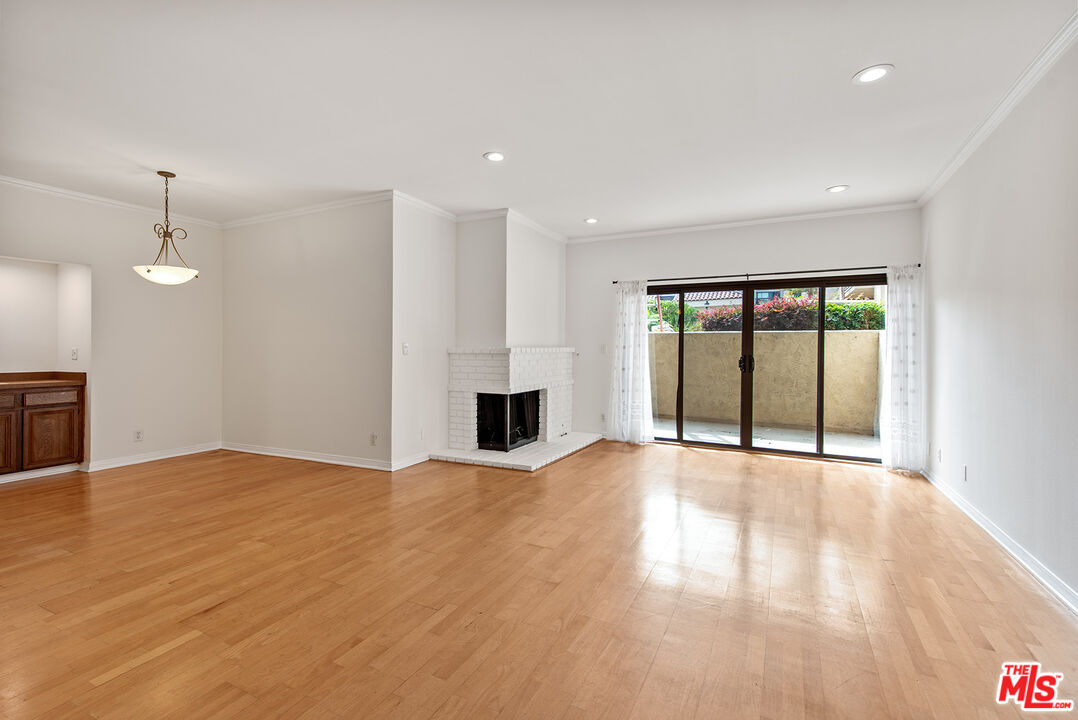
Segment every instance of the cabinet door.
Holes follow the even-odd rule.
[[[23,447],[22,468],[26,470],[77,462],[79,457],[79,418],[77,405],[56,407],[28,408],[23,411]]]
[[[14,472],[19,469],[18,458],[19,443],[18,422],[18,410],[0,410],[0,474]]]

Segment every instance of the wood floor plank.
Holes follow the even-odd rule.
[[[0,716],[3,720],[112,718],[409,719],[498,718],[961,718],[1020,717],[1016,708],[993,702],[1001,663],[1031,659],[1064,674],[1063,697],[1078,696],[1078,622],[987,535],[925,481],[869,467],[666,446],[639,447],[603,442],[534,473],[428,461],[394,474],[220,451],[87,474],[72,474],[0,487]]]

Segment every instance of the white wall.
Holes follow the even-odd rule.
[[[91,270],[88,266],[63,263],[57,265],[56,302],[56,357],[53,369],[71,372],[88,372],[91,366],[92,348],[92,295]],[[77,349],[77,360],[71,357],[72,349]]]
[[[458,222],[456,229],[457,236],[456,269],[456,345],[464,347],[504,347],[506,336],[506,218],[502,216],[478,220]]]
[[[563,346],[565,333],[565,241],[511,209],[503,209],[478,219],[457,222],[456,288],[456,345],[460,347],[485,348],[492,347]]]
[[[37,371],[89,371],[91,356],[91,269],[87,266],[70,264],[0,258],[0,372]],[[71,359],[72,349],[78,349],[78,359]]]
[[[506,336],[505,345],[510,347],[565,346],[565,274],[566,252],[565,241],[537,228],[530,221],[509,210],[507,215],[506,286]]]
[[[431,451],[448,447],[448,348],[455,343],[455,289],[456,227],[452,216],[424,207],[397,193],[393,201],[392,380],[392,459],[395,467],[426,457]],[[409,346],[407,355],[402,351],[405,344]]]
[[[883,265],[918,261],[921,249],[920,212],[915,209],[875,213],[855,214],[807,220],[759,224],[703,231],[569,244],[567,249],[566,302],[566,344],[576,349],[573,430],[597,432],[605,431],[599,416],[607,412],[610,348],[613,342],[615,303],[612,281],[721,274],[771,272]]]
[[[221,264],[220,230],[197,223],[181,222],[191,236],[179,244],[186,260],[201,271],[199,278],[181,286],[165,287],[139,279],[130,266],[151,262],[159,246],[152,225],[160,220],[156,213],[76,199],[0,181],[0,255],[88,265],[92,274],[92,332],[93,358],[89,378],[91,440],[88,457],[95,463],[148,453],[165,453],[219,442],[221,435]],[[143,429],[145,441],[134,443],[132,430]],[[182,194],[173,190],[173,206],[182,207]],[[164,394],[169,393],[170,402],[161,402]]]
[[[57,347],[57,265],[53,263],[24,261],[0,257],[0,372],[36,371],[55,370]]]
[[[389,195],[373,202],[232,228],[224,231],[224,443],[251,449],[313,454],[342,462],[375,467],[388,467],[391,455],[392,232],[392,199]],[[370,434],[378,435],[376,445],[370,446]]]
[[[924,208],[927,302],[928,421],[931,475],[1012,540],[1012,548],[1060,591],[1078,605],[1078,554],[1078,525],[1072,516],[1078,505],[1078,484],[1071,452],[1078,413],[1078,386],[1074,381],[1075,359],[1078,355],[1078,329],[1073,316],[1078,243],[1078,48],[1072,48]],[[968,480],[963,480],[963,465],[968,467]]]

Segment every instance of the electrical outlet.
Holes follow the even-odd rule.
[[[600,354],[606,354],[606,352],[607,348],[605,343],[600,345]]]
[[[410,347],[409,343],[406,342],[402,344],[402,355],[408,356],[406,355],[408,355],[410,351]]]
[[[963,481],[966,482],[968,481],[968,467],[964,463],[963,468]]]
[[[72,348],[71,351],[71,360],[76,361],[78,360],[78,348]]]
[[[942,449],[937,448],[937,462],[942,463]]]
[[[370,435],[370,439],[369,443],[372,447],[377,445],[377,441],[378,437],[376,433],[371,433]]]
[[[134,442],[142,442],[144,438],[144,433],[142,429],[137,429],[133,431],[133,438]]]
[[[606,419],[605,413],[601,413],[600,418],[600,422],[605,425]]]

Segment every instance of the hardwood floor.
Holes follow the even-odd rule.
[[[533,474],[431,461],[393,474],[221,451],[106,471],[0,486],[0,715],[5,718],[253,718],[784,718],[972,718],[1022,715],[993,701],[1001,662],[1033,659],[1064,675],[1061,696],[1078,699],[1078,622],[999,547],[926,482],[867,467],[664,446],[635,447],[603,442]]]

